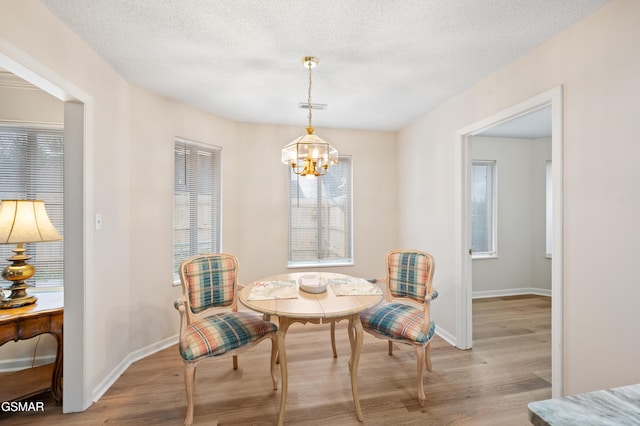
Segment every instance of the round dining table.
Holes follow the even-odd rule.
[[[361,312],[380,303],[383,298],[382,292],[364,279],[336,273],[320,272],[301,272],[276,275],[260,279],[244,287],[239,293],[239,301],[249,309],[278,318],[277,344],[282,383],[280,408],[277,425],[283,425],[288,387],[288,378],[285,339],[288,328],[293,323],[314,324],[332,323],[332,328],[337,321],[348,320],[348,332],[351,349],[349,365],[352,393],[358,420],[364,421],[358,397],[357,377],[359,360],[363,341],[363,329],[359,316]],[[311,293],[297,288],[301,278],[306,278],[312,275],[328,284],[332,281],[351,282],[372,286],[372,294],[348,294],[336,295],[333,285],[326,285],[326,291]],[[272,283],[296,284],[293,291],[282,297],[265,298],[255,297],[254,286],[264,286]]]

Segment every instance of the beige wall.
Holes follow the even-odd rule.
[[[640,286],[636,285],[637,260],[640,256],[640,193],[637,189],[640,173],[637,162],[640,152],[640,103],[640,57],[637,53],[637,42],[640,38],[640,1],[620,0],[614,2],[418,120],[401,132],[399,151],[400,176],[399,181],[401,244],[426,249],[434,254],[438,264],[434,282],[441,294],[433,308],[438,325],[455,336],[456,328],[456,280],[454,170],[454,133],[482,119],[559,85],[564,87],[564,366],[565,394],[640,382],[640,344],[636,338],[640,333],[640,322],[637,315]]]
[[[49,123],[57,125],[62,125],[64,117],[63,103],[58,99],[46,93],[39,89],[27,84],[20,84],[21,79],[17,77],[6,80],[9,85],[3,85],[2,74],[0,74],[0,122],[36,123],[37,124]]]
[[[560,84],[564,85],[565,151],[565,270],[565,391],[570,393],[640,381],[637,306],[640,289],[634,282],[640,230],[639,167],[639,136],[640,63],[636,43],[640,36],[640,1],[619,0],[426,115],[401,132],[398,150],[394,151],[395,135],[387,133],[318,129],[318,133],[354,157],[355,266],[338,271],[365,275],[382,273],[380,264],[386,248],[400,246],[426,249],[434,254],[438,264],[435,280],[440,296],[434,307],[434,317],[445,331],[455,331],[454,175],[454,132],[487,116]],[[90,273],[85,284],[92,327],[85,332],[92,343],[85,379],[93,391],[108,383],[131,355],[175,334],[178,320],[171,303],[178,290],[171,286],[170,217],[173,137],[177,135],[223,146],[224,214],[224,249],[240,255],[242,281],[283,269],[286,179],[284,168],[278,161],[278,149],[303,129],[233,123],[162,98],[130,85],[35,0],[3,2],[0,18],[0,53],[39,69],[72,90],[76,88],[89,98],[87,139],[90,149],[85,175],[90,202],[85,213],[90,223],[95,212],[103,215],[103,229],[87,235]],[[65,299],[77,304],[83,288],[69,287]],[[262,166],[253,174],[242,171],[249,163]]]
[[[288,207],[288,168],[280,162],[280,148],[305,132],[302,127],[244,124],[239,124],[236,142],[240,157],[225,157],[225,171],[229,171],[223,178],[225,185],[225,209],[224,248],[238,253],[242,267],[241,276],[243,281],[283,272],[287,269]],[[395,203],[396,173],[395,151],[396,135],[391,132],[364,131],[318,128],[316,133],[336,146],[341,155],[352,155],[353,180],[354,266],[327,268],[332,271],[369,277],[376,277],[383,273],[384,252],[396,245],[396,207]],[[243,166],[250,164],[256,169],[246,174],[244,167],[228,163],[240,160]]]
[[[243,283],[263,276],[286,271],[287,235],[287,169],[280,161],[280,148],[304,130],[304,115],[300,127],[235,123],[178,103],[130,85],[36,1],[14,1],[5,3],[0,23],[0,54],[39,70],[43,74],[80,93],[87,103],[85,143],[88,148],[85,174],[88,198],[85,217],[89,224],[86,240],[90,245],[89,273],[84,287],[65,289],[65,319],[74,311],[83,312],[82,301],[86,292],[87,303],[84,310],[90,322],[86,334],[90,346],[85,366],[90,398],[99,397],[127,364],[138,357],[175,340],[179,319],[172,302],[179,296],[179,288],[172,285],[172,233],[173,143],[176,136],[223,147],[223,249],[239,256],[241,266],[240,277]],[[396,246],[396,134],[391,132],[357,131],[318,128],[317,132],[337,146],[341,153],[353,156],[355,266],[328,269],[339,272],[375,276],[382,275],[385,250]],[[65,385],[71,383],[70,377],[81,369],[80,364],[65,368]],[[103,228],[98,232],[91,227],[95,213],[102,214]],[[79,349],[67,344],[65,351],[76,357]],[[65,407],[75,390],[65,388]],[[74,333],[81,332],[81,326],[66,324]],[[74,99],[65,92],[64,99]]]
[[[139,88],[131,87],[131,156],[134,160],[131,170],[131,247],[136,256],[131,272],[131,330],[131,351],[139,350],[176,334],[178,316],[171,306],[181,289],[172,286],[172,224],[174,140],[177,136],[222,148],[223,214],[223,250],[238,256],[240,264],[240,280],[245,283],[262,277],[287,271],[288,168],[280,162],[280,148],[300,134],[305,128],[262,124],[237,123],[194,109]],[[328,268],[337,272],[374,277],[382,275],[385,250],[396,245],[395,164],[395,133],[329,129],[318,129],[317,133],[337,146],[342,154],[353,156],[355,266]],[[386,168],[378,168],[380,157],[389,160]],[[151,330],[143,326],[151,321],[155,324]]]
[[[130,204],[129,171],[129,84],[121,77],[37,1],[8,1],[3,3],[0,18],[0,65],[16,73],[23,72],[22,77],[56,92],[61,99],[72,100],[76,96],[82,97],[85,104],[85,163],[75,162],[69,169],[84,177],[84,182],[65,194],[65,204],[69,201],[75,210],[69,214],[81,218],[80,208],[86,224],[79,220],[65,226],[65,244],[74,239],[69,236],[86,231],[84,252],[90,255],[85,262],[77,258],[68,265],[76,268],[75,274],[67,274],[65,285],[65,410],[78,410],[90,404],[96,388],[108,378],[129,355],[131,329],[128,316],[130,310],[129,213]],[[71,344],[84,338],[89,344],[86,362],[81,364],[82,349]],[[103,230],[93,232],[90,225],[96,212],[103,215]],[[83,316],[92,320],[84,331],[76,319]],[[44,76],[48,82],[38,79]],[[82,306],[86,296],[87,304]]]
[[[497,258],[473,259],[472,293],[474,297],[486,297],[534,292],[551,295],[551,260],[545,258],[545,235],[546,231],[545,208],[546,160],[551,158],[551,139],[526,139],[473,136],[471,146],[472,160],[495,160],[497,169]]]

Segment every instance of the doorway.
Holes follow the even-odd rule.
[[[562,199],[562,87],[557,87],[486,118],[456,132],[456,185],[457,215],[456,238],[457,291],[456,346],[462,349],[470,349],[472,345],[472,320],[471,309],[472,303],[471,208],[471,142],[472,138],[490,129],[549,107],[551,111],[551,141],[553,183],[552,184],[552,210],[551,215],[554,230],[551,243],[553,254],[553,260],[551,268],[552,322],[552,397],[558,397],[563,394],[562,373],[562,279],[563,275],[562,248]]]
[[[64,102],[64,208],[64,247],[65,259],[74,259],[74,262],[64,261],[64,353],[63,366],[64,384],[63,413],[83,411],[94,401],[90,384],[91,371],[90,358],[91,353],[92,323],[93,243],[92,225],[93,209],[92,180],[93,114],[93,97],[60,76],[55,72],[11,44],[0,40],[0,67]]]

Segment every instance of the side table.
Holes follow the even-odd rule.
[[[29,305],[10,309],[0,309],[0,346],[10,341],[25,340],[46,333],[53,335],[57,342],[57,351],[52,375],[51,388],[53,397],[57,403],[61,403],[63,394],[62,377],[63,343],[63,305],[64,299],[63,292],[53,292],[49,293],[39,293],[37,303]]]

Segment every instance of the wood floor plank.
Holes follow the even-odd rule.
[[[426,405],[420,408],[417,400],[415,351],[407,346],[394,346],[394,356],[388,356],[386,343],[365,334],[359,370],[359,395],[365,422],[357,420],[351,395],[348,366],[349,344],[344,323],[339,323],[336,330],[338,359],[332,357],[328,326],[320,326],[293,324],[286,340],[289,371],[289,387],[285,425],[371,425],[528,425],[527,402],[551,398],[550,298],[542,296],[517,296],[473,300],[474,348],[466,351],[456,349],[437,336],[432,343],[433,372],[425,372]],[[181,425],[186,411],[182,361],[175,346],[159,352],[131,365],[102,398],[83,413],[63,414],[50,396],[42,394],[32,400],[45,402],[45,413],[0,413],[0,425],[31,426],[62,424],[67,425]],[[274,425],[277,419],[280,393],[272,389],[269,373],[269,343],[265,342],[240,357],[238,370],[232,370],[231,360],[223,359],[197,368],[194,425]]]

